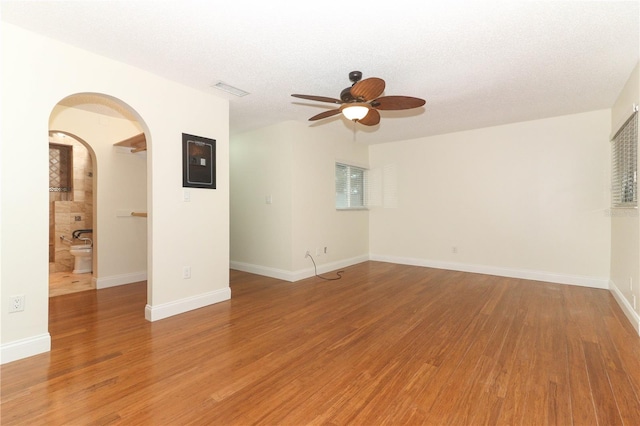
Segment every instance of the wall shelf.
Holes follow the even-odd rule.
[[[118,146],[131,148],[131,153],[135,153],[147,150],[146,139],[144,133],[139,134],[114,144],[114,146]]]

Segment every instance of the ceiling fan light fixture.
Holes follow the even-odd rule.
[[[364,118],[368,114],[370,107],[367,103],[356,103],[354,104],[348,104],[344,106],[341,110],[342,114],[349,120],[360,120]]]

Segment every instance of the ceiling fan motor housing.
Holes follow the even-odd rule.
[[[354,102],[356,99],[352,96],[351,91],[350,92],[351,87],[346,87],[348,88],[343,89],[340,94],[340,98],[343,102],[347,103],[348,102]]]
[[[341,91],[340,95],[340,99],[344,102],[355,102],[356,98],[352,95],[350,91],[351,87],[347,87]],[[349,78],[352,83],[352,87],[356,83],[361,80],[362,76],[362,72],[358,71],[353,71],[349,73]]]
[[[353,71],[349,73],[349,80],[355,84],[357,82],[361,80],[362,76],[362,72],[358,71]]]

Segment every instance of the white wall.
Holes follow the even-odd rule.
[[[312,250],[319,273],[363,261],[368,259],[368,211],[339,212],[335,210],[335,161],[344,161],[367,166],[367,146],[354,140],[351,133],[337,132],[318,126],[310,128],[308,124],[289,121],[234,137],[232,141],[231,170],[231,258],[233,268],[293,281],[313,275],[313,264],[305,256],[306,250]],[[315,255],[316,248],[328,247],[328,254]],[[271,196],[272,204],[265,203],[266,196]]]
[[[395,206],[373,208],[370,213],[370,250],[372,259],[542,280],[607,288],[609,271],[610,221],[608,215],[608,138],[610,131],[609,110],[604,110],[372,146],[370,150],[370,165],[373,170],[395,169],[396,180],[386,183],[388,193],[397,191]]]
[[[368,168],[368,146],[363,143],[353,140],[353,134],[343,128],[329,129],[319,126],[310,127],[306,122],[291,123],[289,129],[292,139],[294,155],[293,174],[293,271],[301,271],[301,276],[310,276],[312,264],[305,256],[307,250],[311,250],[320,271],[331,270],[368,260],[368,248],[369,216],[368,211],[336,211],[335,206],[335,163],[339,161]],[[328,255],[316,255],[316,250],[328,247]]]
[[[148,243],[148,305],[145,314],[151,321],[230,298],[228,275],[229,258],[228,101],[166,80],[141,70],[35,34],[2,22],[2,193],[1,242],[2,266],[1,275],[2,363],[50,349],[48,329],[48,195],[42,188],[47,188],[48,136],[49,116],[57,103],[67,96],[78,93],[94,93],[111,95],[133,108],[145,130],[149,147],[147,177]],[[217,190],[191,189],[191,203],[183,202],[181,148],[182,132],[217,139]],[[8,296],[24,293],[27,305],[22,313],[8,313]],[[182,266],[192,266],[191,280],[182,279]],[[28,153],[28,174],[24,161]]]
[[[621,307],[640,335],[640,228],[638,208],[619,208],[611,210],[611,267],[610,284],[612,292],[618,301]],[[611,115],[612,133],[616,132],[631,114],[633,109],[633,105],[640,105],[640,65],[637,65],[633,71],[612,109]],[[634,297],[636,301],[634,308]]]
[[[292,197],[293,175],[292,169],[293,157],[292,143],[288,133],[288,124],[283,123],[233,137],[231,142],[230,167],[231,255],[231,260],[237,264],[272,269],[275,275],[278,271],[292,271]],[[271,196],[271,204],[266,203],[266,196]]]
[[[99,289],[106,283],[128,283],[147,279],[147,220],[142,218],[116,216],[117,210],[123,210],[146,212],[147,208],[146,193],[147,157],[146,153],[131,154],[126,148],[116,148],[113,144],[132,136],[139,134],[142,130],[137,123],[121,118],[58,105],[53,110],[50,121],[50,130],[64,130],[80,138],[89,144],[95,155],[94,174],[96,185],[96,198],[94,235],[94,268],[93,275]]]

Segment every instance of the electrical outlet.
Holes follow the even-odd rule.
[[[16,295],[10,297],[10,305],[9,312],[17,312],[24,311],[25,303],[25,295]]]
[[[183,279],[190,279],[191,277],[191,268],[190,266],[186,266],[184,267],[183,268]]]
[[[324,254],[327,255],[328,253],[328,248],[326,245],[324,248]]]
[[[457,246],[452,246],[451,251],[453,254],[457,254],[458,253],[458,249]]]
[[[310,250],[306,250],[305,254],[305,258],[306,258],[310,256]]]

